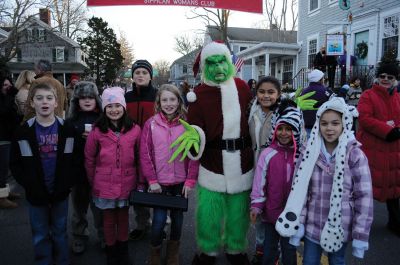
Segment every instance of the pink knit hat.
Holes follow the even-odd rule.
[[[124,90],[120,87],[111,87],[104,90],[101,97],[102,101],[102,105],[103,111],[107,105],[115,103],[119,103],[120,104],[126,109],[126,103],[124,95]]]

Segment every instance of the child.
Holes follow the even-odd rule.
[[[131,191],[137,187],[138,183],[138,149],[140,138],[140,129],[127,115],[123,89],[119,87],[112,87],[104,90],[102,97],[102,106],[103,112],[91,131],[88,136],[85,148],[85,165],[88,179],[92,189],[93,200],[97,208],[102,209],[104,235],[106,244],[107,264],[129,264],[128,245],[128,213],[129,205],[128,198]]]
[[[317,113],[317,120],[312,130],[310,139],[299,161],[293,181],[293,185],[285,209],[280,215],[276,224],[277,231],[283,236],[292,236],[291,243],[298,246],[301,237],[305,234],[303,264],[307,265],[314,264],[319,264],[322,251],[328,251],[329,265],[344,264],[346,246],[352,239],[353,255],[359,258],[364,257],[364,251],[368,249],[368,239],[373,217],[373,207],[371,177],[367,159],[362,151],[351,130],[353,119],[358,114],[355,109],[345,104],[343,98],[335,97],[322,105]]]
[[[156,193],[163,193],[175,196],[184,196],[186,199],[189,193],[195,185],[198,171],[198,162],[192,161],[187,158],[182,162],[177,159],[170,163],[168,161],[175,150],[169,150],[169,147],[185,130],[178,119],[183,119],[186,112],[183,101],[178,88],[172,85],[166,84],[161,86],[157,94],[155,102],[155,115],[146,121],[143,130],[140,149],[141,163],[143,175],[149,183],[149,191]],[[163,236],[163,231],[167,218],[167,209],[154,208],[151,232],[151,242],[150,265],[159,265],[161,260],[161,247]],[[167,265],[179,265],[179,243],[183,221],[183,212],[178,210],[171,210],[171,230],[170,239],[167,243]]]
[[[77,143],[77,148],[75,151],[79,164],[76,175],[76,183],[72,190],[71,197],[73,209],[71,225],[73,238],[72,245],[72,251],[77,254],[82,254],[85,250],[89,235],[87,215],[88,207],[91,200],[91,192],[84,165],[84,146],[92,124],[96,121],[100,114],[101,108],[101,100],[99,96],[97,87],[94,83],[82,81],[76,84],[67,116],[69,121],[73,125]],[[92,202],[91,207],[94,219],[94,223],[98,233],[99,238],[104,249],[104,238],[103,234],[101,213]]]
[[[27,199],[29,203],[28,207],[35,255],[35,264],[58,264],[69,265],[67,233],[68,201],[68,196],[73,182],[71,177],[75,175],[74,152],[74,141],[72,128],[60,118],[55,116],[54,111],[57,106],[57,98],[55,89],[48,84],[38,82],[31,89],[31,98],[27,98],[30,105],[35,111],[35,116],[27,121],[17,130],[15,139],[13,143],[11,168],[13,176],[25,189]]]
[[[252,222],[255,223],[258,215],[262,215],[262,221],[261,225],[264,226],[265,236],[263,250],[264,256],[262,265],[274,265],[279,256],[278,243],[280,244],[282,255],[283,264],[288,265],[296,264],[296,248],[289,244],[289,238],[285,237],[280,237],[275,228],[275,224],[280,213],[282,212],[291,188],[292,179],[294,168],[294,161],[296,152],[303,143],[304,139],[304,123],[301,112],[297,108],[294,102],[287,100],[283,100],[277,112],[278,117],[274,126],[274,132],[271,143],[260,155],[255,174],[251,196],[251,208],[250,217]]]
[[[274,111],[280,100],[281,92],[281,86],[279,81],[276,78],[268,76],[261,79],[259,81],[255,86],[256,97],[252,104],[248,121],[249,125],[250,134],[252,141],[252,145],[254,152],[255,167],[256,167],[259,155],[263,147],[271,134],[271,120]],[[255,224],[256,240],[256,252],[252,260],[253,264],[261,264],[263,253],[263,246],[265,229],[259,217]]]

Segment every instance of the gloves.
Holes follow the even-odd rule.
[[[369,245],[368,242],[362,241],[355,239],[354,239],[352,243],[352,254],[354,257],[361,258],[361,260],[364,256],[364,252],[367,250],[368,250]]]
[[[396,127],[397,128],[393,128],[388,134],[389,135],[387,135],[385,140],[389,142],[392,142],[397,140],[400,139],[400,129]]]
[[[316,92],[314,91],[311,92],[309,92],[301,96],[296,97],[295,100],[296,103],[298,107],[302,110],[316,110],[319,108],[315,108],[314,105],[319,101],[312,99],[307,99],[313,96]]]
[[[303,238],[305,233],[305,229],[303,224],[301,224],[300,223],[299,228],[296,234],[290,237],[289,241],[289,245],[290,244],[297,247],[300,246],[300,242],[302,238]]]
[[[151,193],[161,193],[162,191],[162,190],[161,186],[157,183],[152,183],[154,184],[150,184],[149,191]]]
[[[183,152],[182,156],[180,160],[181,161],[182,161],[186,158],[187,154],[192,147],[195,149],[196,153],[200,152],[199,151],[200,137],[197,131],[190,125],[186,122],[180,118],[180,122],[184,127],[186,131],[179,137],[170,145],[170,149],[174,148],[175,146],[179,145],[179,147],[177,148],[168,162],[170,163],[174,161],[179,154]]]

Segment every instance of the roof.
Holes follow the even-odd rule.
[[[181,57],[175,60],[171,65],[171,66],[175,64],[180,64],[185,63],[189,58],[189,60],[193,60],[193,58],[195,58],[202,48],[200,48],[202,47],[198,48],[188,54]]]
[[[0,29],[0,38],[7,38],[9,34],[7,31],[1,28]]]
[[[274,42],[293,43],[297,43],[297,31],[283,31],[267,29],[245,28],[232,27],[228,27],[228,33],[227,31],[229,41],[241,41],[258,43],[263,42]],[[218,30],[217,26],[207,26],[208,33],[213,41],[221,39],[220,35],[220,31]]]

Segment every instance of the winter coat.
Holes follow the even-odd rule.
[[[17,129],[12,145],[10,167],[13,175],[19,184],[24,187],[27,200],[34,205],[46,205],[52,202],[61,201],[68,197],[69,192],[75,181],[77,162],[74,150],[77,147],[73,137],[74,136],[72,126],[57,116],[58,128],[58,137],[54,193],[50,194],[47,189],[44,180],[44,174],[37,141],[35,127],[35,118],[30,119]]]
[[[139,157],[137,156],[139,148],[141,130],[136,124],[127,132],[121,132],[119,136],[110,129],[106,133],[102,133],[97,126],[91,131],[87,139],[85,147],[85,164],[88,180],[92,187],[92,192],[94,196],[104,199],[127,199],[131,191],[137,187],[139,175],[138,162]]]
[[[360,148],[361,145],[355,139],[348,142],[346,153],[343,186],[341,209],[341,214],[342,226],[344,230],[344,241],[347,242],[353,239],[368,242],[369,234],[373,219],[373,207],[371,179],[367,158]],[[322,153],[320,153],[312,174],[308,190],[308,195],[301,216],[301,222],[305,227],[305,236],[310,239],[316,242],[320,242],[321,232],[326,222],[328,217],[335,165],[334,161],[328,163]],[[302,155],[298,160],[301,161]]]
[[[169,123],[162,113],[160,113],[147,120],[143,128],[141,137],[140,154],[141,160],[140,160],[143,177],[145,177],[150,184],[157,183],[168,186],[185,182],[184,186],[194,187],[197,179],[199,162],[186,158],[182,163],[180,160],[181,156],[178,156],[172,163],[168,163],[169,160],[176,148],[170,150],[169,146],[181,135],[186,131],[177,118]]]
[[[311,82],[308,87],[304,89],[301,93],[301,95],[303,95],[309,92],[311,92],[315,91],[316,93],[308,99],[312,99],[317,100],[317,102],[314,106],[315,108],[319,108],[322,104],[329,100],[330,95],[331,96],[332,92],[322,84],[321,84],[317,82]],[[303,112],[303,116],[305,124],[305,128],[310,129],[312,128],[316,120],[316,116],[317,110],[304,110]]]
[[[358,104],[359,118],[359,129],[357,133],[357,140],[362,143],[362,149],[368,158],[372,176],[374,198],[382,202],[388,199],[399,198],[400,194],[400,140],[389,142],[385,140],[390,131],[395,127],[400,127],[400,94],[395,91],[390,96],[386,88],[380,86],[376,84],[372,88],[363,92]],[[394,121],[394,127],[387,124],[388,121]]]
[[[67,107],[66,91],[63,85],[58,80],[54,78],[52,73],[50,72],[45,72],[45,73],[35,76],[35,80],[32,82],[31,87],[32,87],[39,83],[44,83],[49,85],[55,89],[56,90],[57,98],[57,106],[54,112],[56,116],[64,118]],[[25,104],[25,110],[24,121],[25,121],[35,116],[35,111],[30,104]],[[28,100],[32,97],[32,90],[29,91]]]
[[[133,119],[142,129],[144,124],[148,119],[154,115],[154,104],[156,95],[156,91],[151,84],[147,87],[138,89],[133,83],[133,90],[126,93],[125,98],[127,106],[127,112],[131,119]]]
[[[5,95],[1,93],[0,94],[0,141],[11,141],[13,135],[16,128],[18,124],[19,119],[17,113],[17,107],[15,104],[15,97],[12,92]]]
[[[251,195],[251,208],[255,209],[262,213],[262,217],[263,221],[274,224],[285,207],[291,188],[294,169],[294,146],[282,146],[275,140],[270,146],[263,151],[260,155],[255,173]]]

